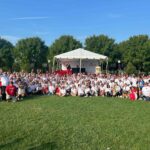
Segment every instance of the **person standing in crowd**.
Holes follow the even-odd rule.
[[[70,70],[71,69],[71,65],[69,64],[67,64],[67,69]]]
[[[9,84],[9,80],[6,73],[2,73],[4,74],[0,77],[1,86],[0,84],[1,88],[1,96],[2,100],[6,100],[6,94],[5,89],[6,91],[6,86]]]

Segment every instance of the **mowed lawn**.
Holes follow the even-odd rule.
[[[0,102],[0,149],[3,150],[54,150],[120,150],[150,150],[150,102],[139,101],[133,102],[126,100],[115,98],[110,98],[94,97],[90,98],[70,97],[62,98],[54,96],[43,96],[35,97],[29,98],[21,102],[14,103]]]

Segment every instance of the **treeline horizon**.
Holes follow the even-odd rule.
[[[37,37],[31,37],[25,38],[18,40],[16,44],[14,45],[9,41],[0,37],[0,67],[4,70],[19,71],[23,70],[29,72],[29,71],[39,69],[46,70],[48,69],[48,65],[52,65],[52,60],[54,56],[63,53],[79,48],[84,48],[90,51],[104,55],[108,56],[109,60],[109,71],[115,72],[119,69],[129,74],[135,73],[134,74],[143,72],[148,74],[150,71],[150,36],[142,34],[140,35],[135,35],[128,38],[128,39],[118,43],[115,39],[109,37],[109,36],[101,34],[102,35],[94,35],[87,37],[83,43],[75,38],[71,35],[63,35],[56,39],[53,43],[48,46],[41,38]]]

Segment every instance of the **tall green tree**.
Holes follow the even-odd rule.
[[[121,71],[124,67],[124,65],[122,61],[122,56],[123,58],[121,51],[119,49],[119,45],[118,44],[114,44],[114,47],[110,54],[109,59],[109,70],[112,71],[116,72],[120,67]],[[117,62],[120,61],[120,64]]]
[[[149,60],[150,56],[150,50],[149,37],[146,35],[139,35],[131,37],[130,36],[129,40],[123,42],[119,44],[119,49],[122,54],[123,57],[122,60],[126,65],[130,62],[131,63],[136,67],[137,71],[144,71],[148,70],[148,64],[147,64],[150,59]]]
[[[11,70],[13,65],[14,60],[13,53],[13,48],[14,48],[12,44],[13,43],[11,43],[8,41],[4,39],[0,38],[0,68],[3,68],[5,70]]]
[[[22,39],[17,42],[14,52],[15,52],[15,63],[17,63],[20,67],[20,69],[22,69],[26,71],[30,71],[33,67],[33,69],[42,68],[42,64],[45,63],[47,63],[47,58],[48,48],[42,40],[38,37],[32,37],[30,38]]]
[[[149,73],[150,73],[150,39],[145,43],[144,48],[145,50],[143,56],[144,57],[143,60],[143,65],[142,63],[143,67],[143,71]]]
[[[115,70],[117,66],[116,65],[117,60],[120,59],[121,56],[119,52],[118,51],[118,46],[115,42],[115,40],[105,35],[97,35],[99,36],[94,35],[90,37],[88,37],[86,38],[85,43],[85,48],[91,51],[104,55],[108,56],[109,60],[109,69],[111,70]]]
[[[49,59],[50,59],[52,60],[54,56],[59,54],[67,52],[75,49],[80,48],[82,47],[82,43],[74,38],[73,36],[68,35],[64,35],[60,37],[61,38],[56,39],[54,43],[49,47]]]
[[[93,35],[93,36],[86,38],[85,43],[85,48],[94,52],[102,54],[108,56],[110,56],[112,51],[113,51],[114,47],[115,41],[114,39],[107,37],[109,36],[103,35],[99,35],[97,36]]]

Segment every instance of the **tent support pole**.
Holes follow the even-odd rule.
[[[81,73],[82,61],[81,57],[80,60],[80,73]]]

